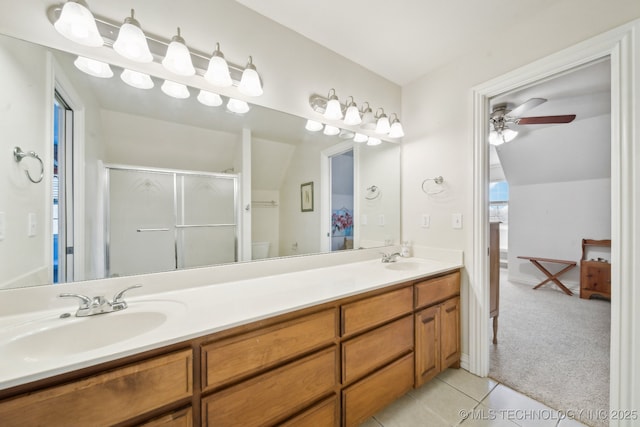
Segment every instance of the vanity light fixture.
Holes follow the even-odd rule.
[[[153,61],[153,57],[149,49],[148,43],[139,23],[134,17],[134,9],[131,9],[131,16],[126,18],[119,30],[117,39],[113,44],[113,49],[123,57],[137,62],[148,63]]]
[[[354,142],[361,143],[367,142],[369,138],[367,135],[360,133],[356,132],[353,139],[354,139]]]
[[[343,118],[342,108],[338,98],[335,92],[335,89],[332,88],[329,92],[324,113],[323,115],[325,119],[332,120],[339,120]]]
[[[245,101],[234,99],[236,98],[229,98],[228,102],[227,103],[227,109],[232,112],[238,114],[243,114],[247,113],[250,109],[249,105]]]
[[[376,113],[376,117],[377,121],[375,131],[378,134],[388,134],[390,130],[390,122],[388,116],[384,112],[384,108],[379,108]]]
[[[224,57],[223,53],[220,50],[219,43],[216,43],[216,47],[209,61],[207,70],[204,75],[205,80],[215,86],[220,87],[229,87],[233,85],[228,64]]]
[[[247,64],[244,70],[239,84],[238,89],[241,93],[245,95],[254,97],[262,95],[263,91],[261,82],[255,66],[252,61],[252,57],[249,56]]]
[[[204,90],[200,90],[200,91],[197,97],[197,100],[204,105],[213,107],[217,107],[223,104],[223,101],[219,94],[211,92]]]
[[[345,114],[344,123],[347,125],[359,125],[362,121],[362,117],[361,119],[360,113],[354,100],[350,95],[351,101],[347,103],[347,106]]]
[[[373,146],[380,145],[382,141],[381,140],[381,139],[374,137],[369,137],[367,143],[368,146]]]
[[[338,135],[340,132],[340,128],[334,126],[328,125],[326,125],[325,124],[323,133],[326,135],[331,136]]]
[[[189,89],[183,84],[179,83],[169,80],[165,80],[161,87],[162,92],[169,96],[179,99],[184,99],[189,98],[190,94]]]
[[[182,76],[191,76],[195,75],[195,69],[193,65],[190,53],[180,32],[179,26],[177,29],[177,33],[172,39],[169,45],[168,45],[166,54],[162,62],[164,68],[173,73]]]
[[[396,113],[392,113],[393,121],[392,119],[391,122],[390,130],[388,136],[391,138],[400,138],[405,136],[404,131],[402,125],[399,120]]]
[[[63,6],[59,18],[55,21],[54,26],[57,31],[66,38],[84,46],[95,47],[100,47],[105,43],[98,30],[94,16],[86,6],[75,0],[69,0]]]
[[[323,124],[319,122],[312,120],[308,119],[306,125],[305,124],[305,129],[312,132],[316,132],[322,130],[323,128]]]
[[[127,84],[133,87],[140,89],[150,89],[154,87],[154,83],[149,75],[128,69],[124,69],[120,76],[123,81]]]
[[[80,56],[74,61],[74,65],[80,70],[92,76],[100,78],[110,78],[113,76],[113,72],[109,64],[103,62]]]

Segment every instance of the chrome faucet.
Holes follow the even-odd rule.
[[[80,299],[80,304],[78,309],[75,314],[76,317],[83,317],[106,313],[123,310],[127,308],[127,304],[124,300],[124,293],[132,289],[142,287],[142,285],[134,285],[118,292],[115,295],[112,302],[110,302],[103,296],[89,297],[84,295],[72,293],[63,293],[58,295],[58,297],[65,298],[71,297]]]
[[[401,255],[398,251],[394,253],[382,253],[382,257],[381,262],[384,263],[389,263],[396,262],[398,257]]]

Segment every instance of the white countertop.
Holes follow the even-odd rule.
[[[62,312],[75,312],[76,302],[72,300],[67,307],[0,317],[0,390],[187,340],[255,321],[422,277],[460,268],[461,263],[417,258],[400,259],[399,263],[416,263],[415,268],[406,270],[392,270],[378,260],[371,260],[211,285],[152,294],[136,297],[133,289],[126,298],[129,308],[120,312],[80,318],[72,317],[60,319]],[[65,351],[70,348],[82,347],[83,340],[91,339],[94,334],[108,340],[112,324],[117,328],[125,328],[136,313],[153,314],[158,309],[168,316],[160,326],[127,339],[86,351]],[[36,347],[27,354],[16,352],[14,343],[35,334],[44,334],[54,323],[58,327],[66,322],[83,322],[92,328],[80,328],[76,337],[65,337],[64,342],[48,342],[45,335],[39,335],[33,341]]]

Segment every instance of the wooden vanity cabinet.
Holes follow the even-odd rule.
[[[453,366],[459,366],[461,352],[460,347],[460,300],[459,296],[460,288],[460,276],[459,271],[445,276],[416,283],[416,307],[417,311],[415,315],[415,355],[416,359],[415,372],[415,386],[419,387],[447,368]]]

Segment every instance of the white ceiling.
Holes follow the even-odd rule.
[[[529,18],[537,12],[552,6],[557,0],[537,0],[533,2],[506,0],[346,0],[327,0],[311,2],[296,0],[235,0],[240,3],[294,31],[353,61],[399,85],[404,85],[472,50],[495,43],[508,34],[511,27]],[[500,25],[494,25],[499,17]]]

